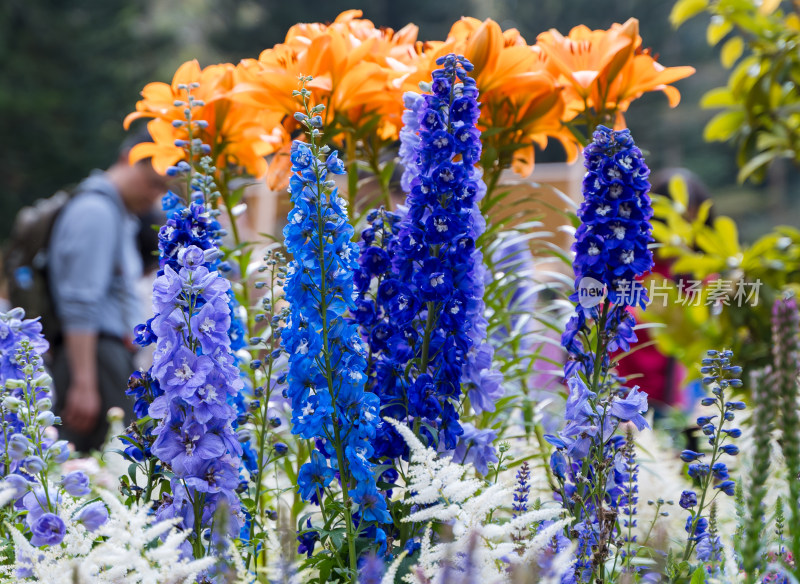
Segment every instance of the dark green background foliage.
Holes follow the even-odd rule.
[[[684,101],[673,111],[662,94],[651,94],[634,103],[627,120],[639,144],[648,151],[650,167],[687,166],[709,183],[719,200],[718,211],[749,218],[742,233],[749,239],[772,224],[791,219],[790,176],[779,165],[763,187],[735,187],[736,170],[732,146],[702,142],[702,128],[714,112],[699,109],[699,98],[706,90],[724,83],[725,74],[705,40],[705,21],[698,17],[674,31],[669,24],[670,1],[622,0],[598,4],[597,0],[455,0],[435,3],[429,0],[336,0],[287,2],[283,0],[187,0],[177,3],[158,0],[6,0],[0,4],[0,185],[0,239],[5,239],[17,208],[81,178],[92,168],[109,166],[124,135],[120,122],[133,109],[142,85],[153,80],[169,81],[175,68],[186,59],[197,57],[202,65],[257,56],[261,50],[281,41],[288,27],[299,21],[330,21],[342,10],[359,7],[378,25],[399,28],[411,21],[420,26],[420,39],[443,39],[453,21],[463,15],[494,18],[505,28],[516,27],[531,44],[538,33],[553,27],[566,34],[576,24],[602,29],[633,16],[639,19],[645,46],[652,47],[666,66],[693,65],[699,74],[677,84]],[[561,152],[554,148],[539,156],[538,160],[560,160]]]

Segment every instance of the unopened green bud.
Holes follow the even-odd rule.
[[[36,387],[49,387],[52,383],[52,378],[49,374],[45,373],[35,378],[33,385]]]
[[[36,418],[38,422],[44,426],[52,426],[55,422],[55,415],[50,411],[44,411],[39,413]]]
[[[19,408],[22,404],[21,400],[12,396],[8,396],[3,399],[3,406],[10,411],[15,412],[19,410]]]

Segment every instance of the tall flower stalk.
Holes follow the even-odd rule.
[[[159,519],[178,519],[178,528],[191,531],[183,553],[199,558],[212,553],[221,537],[238,534],[243,519],[238,494],[244,449],[235,430],[243,384],[233,349],[243,341],[236,331],[230,282],[220,274],[218,239],[222,230],[206,203],[216,190],[210,158],[201,158],[198,164],[201,172],[195,172],[192,164],[183,161],[169,171],[173,174],[185,175],[192,199],[188,207],[172,192],[165,197],[164,206],[168,213],[167,223],[159,232],[160,270],[153,287],[153,318],[137,328],[137,341],[143,345],[155,343],[153,366],[147,374],[134,374],[129,389],[137,398],[136,410],[140,420],[129,429],[127,454],[140,463],[147,480],[145,501],[149,501],[156,485],[168,480],[169,488],[158,503],[156,514]],[[191,142],[187,147],[190,160],[202,152],[202,145]],[[223,509],[230,515],[224,526],[215,519]]]
[[[796,300],[791,298],[776,301],[773,307],[772,318],[773,340],[773,369],[780,398],[781,408],[782,446],[787,469],[790,501],[794,504],[789,505],[791,514],[788,523],[788,530],[790,537],[790,548],[795,562],[800,561],[800,416],[798,412],[798,387],[797,378],[800,361],[800,317]]]
[[[771,436],[774,425],[774,409],[769,388],[772,382],[768,371],[753,376],[752,389],[754,400],[753,425],[757,430],[754,435],[755,446],[746,503],[747,515],[744,525],[744,541],[742,553],[742,560],[748,583],[756,582],[756,569],[761,567],[763,548],[762,544],[765,527],[765,511],[763,503],[767,493],[766,483],[769,476],[771,452]]]
[[[374,465],[369,461],[375,453],[371,443],[379,420],[379,397],[364,390],[367,351],[355,326],[345,319],[346,312],[353,309],[353,273],[357,265],[357,246],[351,242],[353,230],[347,219],[346,204],[328,174],[344,174],[344,166],[337,154],[320,145],[323,105],[309,106],[310,91],[304,86],[311,78],[303,77],[301,89],[293,94],[301,99],[304,110],[295,116],[306,130],[308,142],[294,142],[291,155],[293,175],[289,181],[293,206],[284,232],[286,248],[294,260],[289,263],[284,289],[290,308],[285,328],[281,332],[282,346],[290,356],[286,395],[292,403],[292,433],[316,442],[309,461],[300,468],[298,486],[302,499],[319,504],[324,523],[321,539],[327,550],[332,526],[345,530],[346,559],[343,563],[336,550],[334,559],[347,574],[347,580],[355,581],[357,574],[356,537],[363,532],[371,532],[379,542],[386,535],[377,525],[391,522],[383,495],[377,489]],[[337,497],[331,486],[337,471],[341,488],[341,500]]]
[[[721,351],[711,350],[703,361],[700,371],[704,375],[703,382],[710,390],[712,395],[702,398],[701,405],[712,408],[715,413],[698,417],[697,422],[711,449],[708,459],[705,453],[685,449],[681,454],[681,459],[688,464],[688,473],[698,486],[696,490],[684,490],[680,498],[680,506],[690,512],[685,526],[687,540],[682,557],[683,562],[689,562],[693,550],[700,562],[715,562],[721,559],[721,544],[718,537],[710,527],[710,511],[720,493],[733,497],[735,493],[735,482],[730,479],[727,464],[723,461],[726,456],[736,456],[740,449],[732,442],[741,435],[741,429],[725,427],[727,423],[735,420],[735,412],[746,408],[742,401],[728,401],[725,394],[732,388],[740,388],[743,384],[739,378],[742,368],[731,363],[733,354],[730,350]]]
[[[569,392],[566,408],[566,426],[559,434],[545,437],[556,449],[551,458],[551,467],[559,488],[558,495],[572,519],[572,535],[578,542],[575,576],[579,582],[603,581],[610,576],[606,560],[613,556],[612,573],[621,557],[632,555],[632,500],[635,496],[635,465],[630,444],[625,451],[626,439],[614,433],[622,422],[631,422],[640,430],[648,426],[642,415],[647,409],[647,394],[622,386],[623,381],[610,373],[612,352],[629,349],[636,337],[628,307],[645,304],[646,296],[638,279],[652,268],[653,260],[649,249],[652,211],[649,195],[648,169],[628,130],[614,131],[599,125],[584,153],[587,172],[583,185],[585,199],[577,213],[581,223],[576,232],[574,270],[576,311],[562,337],[562,344],[571,356],[565,370]],[[626,537],[630,540],[623,547],[616,544]],[[628,516],[623,522],[619,514]]]
[[[108,511],[102,502],[86,503],[71,501],[91,494],[89,478],[83,471],[76,470],[60,476],[60,480],[53,480],[70,454],[66,441],[53,439],[51,432],[60,421],[51,411],[50,377],[45,371],[43,355],[50,345],[42,335],[41,325],[37,319],[26,319],[23,309],[16,308],[6,313],[0,313],[0,440],[0,491],[9,491],[13,506],[5,508],[8,498],[0,506],[0,536],[7,540],[21,534],[13,527],[23,525],[31,545],[17,541],[17,576],[24,579],[30,575],[29,563],[32,558],[20,554],[20,548],[59,546],[65,538],[67,525],[81,525],[91,533],[108,520]]]
[[[382,415],[406,422],[424,442],[448,450],[456,449],[464,430],[459,422],[462,397],[462,381],[469,381],[471,405],[478,411],[494,410],[494,402],[502,396],[499,375],[488,375],[493,352],[485,341],[486,329],[483,299],[485,273],[481,251],[476,245],[486,226],[478,205],[486,190],[478,163],[481,151],[480,133],[476,126],[480,113],[477,88],[469,73],[474,67],[466,58],[452,54],[439,58],[427,94],[406,93],[400,154],[404,169],[401,183],[407,194],[407,212],[402,216],[382,210],[370,216],[371,224],[362,234],[361,266],[356,279],[359,294],[357,319],[370,346],[369,384],[381,398]],[[393,427],[385,423],[378,428],[377,457],[392,459],[402,455],[406,449]]]

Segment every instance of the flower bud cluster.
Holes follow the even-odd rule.
[[[733,388],[739,388],[743,385],[740,377],[742,368],[731,363],[733,355],[731,350],[717,351],[712,349],[702,361],[700,371],[704,375],[703,382],[713,394],[700,400],[703,406],[715,408],[716,413],[700,416],[695,421],[711,447],[710,459],[706,462],[706,453],[689,450],[681,451],[680,459],[688,464],[688,474],[700,487],[696,490],[687,490],[682,492],[679,505],[689,511],[686,528],[690,544],[696,546],[699,558],[714,542],[705,540],[710,537],[708,530],[708,519],[703,514],[712,498],[712,488],[730,496],[734,496],[736,483],[730,477],[727,464],[721,460],[722,456],[736,456],[740,448],[731,442],[742,434],[740,429],[726,427],[726,423],[735,421],[735,412],[746,409],[744,402],[726,400],[726,392]]]

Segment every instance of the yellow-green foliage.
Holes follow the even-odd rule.
[[[770,351],[770,308],[775,297],[790,288],[800,291],[800,230],[782,225],[750,245],[740,243],[736,223],[724,215],[708,221],[712,203],[708,201],[700,205],[696,217],[687,218],[688,200],[687,186],[681,177],[675,177],[670,183],[670,197],[653,195],[654,220],[653,236],[657,244],[656,256],[668,263],[671,280],[669,290],[660,292],[668,295],[667,301],[657,297],[642,316],[644,320],[667,325],[652,330],[653,335],[662,351],[677,358],[690,368],[701,359],[707,349],[717,345],[730,346],[747,367],[764,365],[768,362]],[[745,285],[749,291],[759,281],[758,303],[736,302],[734,295],[739,285]],[[680,303],[688,294],[680,292],[676,282],[682,279],[685,284],[690,281],[702,281],[696,301]],[[714,305],[714,289],[719,281],[730,282],[731,292],[727,297],[728,304]],[[664,276],[657,274],[652,276],[660,287]]]
[[[783,9],[781,0],[680,0],[674,5],[670,19],[674,26],[679,26],[687,20],[703,12],[712,15],[707,28],[707,40],[711,46],[720,46],[720,58],[724,67],[731,70],[727,85],[708,91],[702,101],[703,107],[723,110],[706,125],[704,136],[707,141],[733,141],[738,147],[739,182],[749,178],[760,182],[771,162],[783,157],[800,163],[800,94],[796,88],[800,83],[800,18],[793,8]]]

